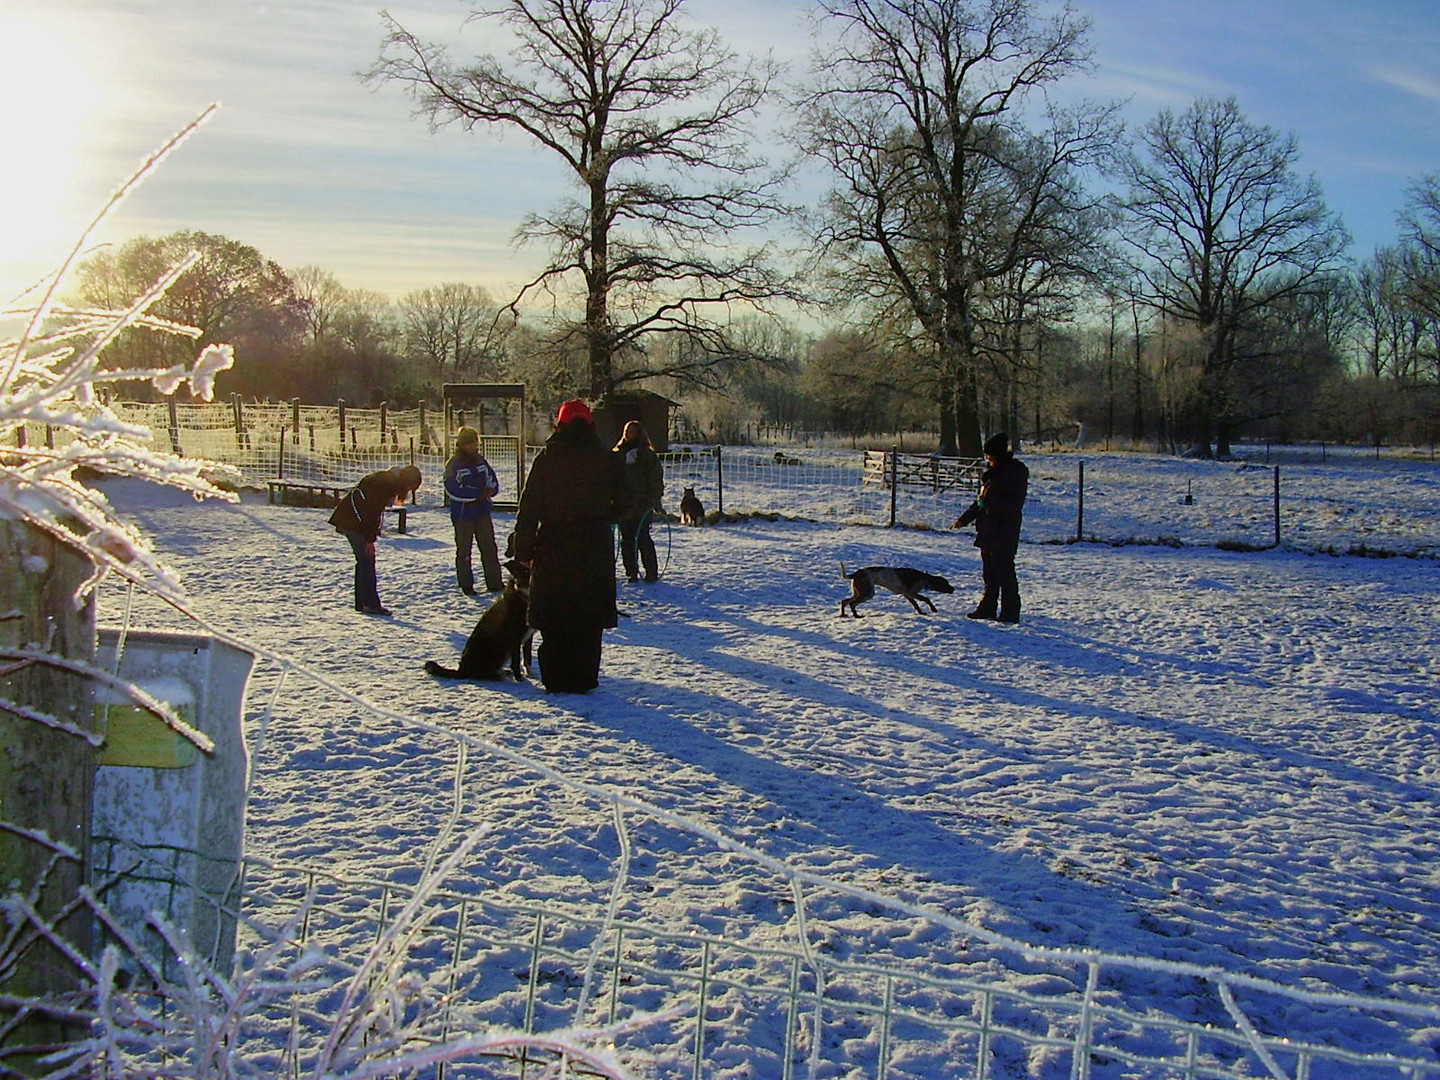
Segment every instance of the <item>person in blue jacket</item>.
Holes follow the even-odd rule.
[[[486,592],[499,592],[503,585],[501,569],[491,516],[492,500],[499,490],[498,480],[493,469],[480,452],[478,431],[469,427],[462,427],[457,434],[455,452],[446,465],[443,483],[449,502],[456,547],[455,562],[457,581],[462,591],[468,595],[476,594],[471,548],[479,546]]]

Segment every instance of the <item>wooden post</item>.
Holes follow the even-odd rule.
[[[892,447],[889,457],[890,504],[889,521],[889,526],[893,528],[897,519],[898,480],[898,462],[899,454],[898,447]]]
[[[381,402],[379,408],[379,442],[383,445],[385,440],[387,431],[388,407],[388,402]]]
[[[300,439],[301,422],[300,421],[300,399],[296,397],[291,399],[292,421],[291,429],[294,441],[298,444]]]
[[[277,479],[284,479],[284,451],[286,430],[283,426],[280,430],[280,434],[277,455],[277,468],[276,475]]]
[[[339,423],[340,447],[342,454],[346,448],[346,403],[345,399],[339,399],[337,403]]]
[[[86,882],[90,848],[92,791],[98,751],[82,735],[52,727],[19,710],[42,714],[83,733],[96,731],[92,689],[87,679],[42,662],[16,659],[15,650],[39,651],[72,661],[93,663],[95,652],[94,598],[75,608],[74,592],[93,570],[90,558],[22,520],[0,519],[0,622],[0,883],[0,891],[32,903],[45,923],[82,956],[91,954],[92,913],[77,901],[79,887]],[[27,925],[16,932],[0,992],[7,999],[52,999],[86,990],[82,975],[61,951]],[[6,1048],[37,1047],[75,1041],[85,1036],[85,1025],[71,1026],[37,1011],[6,1032],[0,1041]],[[16,1020],[14,1009],[0,1006],[0,1022],[7,1027]]]
[[[1078,464],[1078,484],[1076,542],[1081,542],[1083,538],[1084,508],[1084,463],[1082,459]]]
[[[174,396],[170,395],[167,399],[169,424],[169,434],[172,451],[178,456],[183,456],[179,432],[178,413],[177,405]]]
[[[234,425],[236,433],[236,444],[238,449],[246,449],[246,443],[242,399],[240,393],[232,393],[231,397],[234,416]]]

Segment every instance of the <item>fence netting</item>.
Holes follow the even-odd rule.
[[[1438,514],[1440,503],[1426,461],[1345,449],[1284,449],[1244,446],[1235,460],[1203,461],[1142,454],[1021,453],[1031,472],[1022,541],[1030,543],[1094,542],[1111,544],[1212,545],[1248,549],[1285,545],[1308,550],[1434,556],[1440,548],[1428,515],[1409,514],[1418,485],[1429,489]],[[975,496],[984,461],[887,451],[682,446],[665,453],[666,511],[677,516],[682,489],[692,488],[712,520],[762,515],[851,524],[947,529]],[[333,487],[353,483],[369,472],[404,464],[417,464],[425,478],[416,503],[438,505],[444,500],[440,480],[451,442],[437,410],[345,409],[337,406],[115,403],[120,419],[150,429],[151,441],[187,456],[222,463],[238,471],[246,485],[263,489],[277,481]],[[513,507],[536,447],[523,447],[517,435],[482,432],[482,449],[501,482],[497,505]],[[1329,464],[1373,464],[1373,477],[1362,491],[1339,487]],[[32,423],[17,438],[35,445],[55,437],[49,430]]]

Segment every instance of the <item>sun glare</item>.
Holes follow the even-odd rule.
[[[0,305],[53,266],[74,242],[86,222],[74,219],[69,200],[83,164],[85,128],[98,103],[98,88],[87,73],[79,47],[60,28],[0,10],[0,40],[7,44],[0,62],[0,157],[6,164],[0,171]]]

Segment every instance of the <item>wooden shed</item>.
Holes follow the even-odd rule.
[[[611,395],[597,404],[593,409],[598,432],[605,445],[615,445],[625,424],[631,420],[638,420],[645,428],[656,451],[662,453],[667,452],[671,409],[678,407],[678,403],[646,390],[633,390]]]

